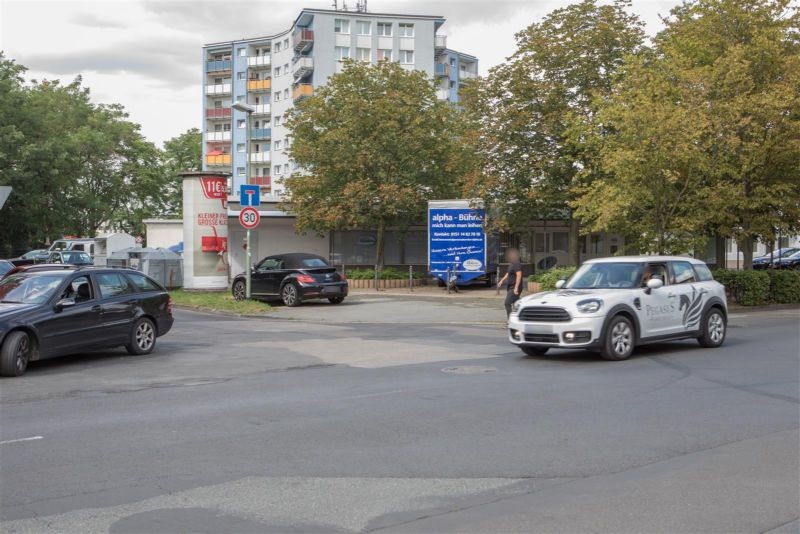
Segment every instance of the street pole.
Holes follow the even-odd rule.
[[[246,299],[251,299],[251,272],[252,268],[251,251],[251,230],[247,228],[246,235]],[[250,140],[251,116],[252,111],[246,111],[246,146],[245,179],[246,183],[249,183],[250,171],[250,164],[251,144]]]

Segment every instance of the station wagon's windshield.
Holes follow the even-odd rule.
[[[11,303],[40,304],[52,297],[56,290],[64,279],[63,276],[51,275],[27,276],[23,274],[9,276],[0,282],[0,302]]]
[[[578,270],[569,280],[565,287],[569,289],[595,289],[628,288],[639,287],[643,272],[643,263],[629,263],[621,262],[619,263],[588,263],[581,266]]]

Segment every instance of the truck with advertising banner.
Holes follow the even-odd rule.
[[[498,239],[493,234],[487,234],[485,226],[485,209],[468,200],[439,200],[428,202],[428,270],[431,275],[439,279],[441,284],[466,285],[481,283],[491,286],[496,283],[496,265],[498,249]]]

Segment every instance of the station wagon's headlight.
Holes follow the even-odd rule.
[[[599,299],[589,299],[587,300],[579,301],[577,304],[577,308],[579,312],[584,313],[594,313],[600,310],[603,304],[603,301]]]

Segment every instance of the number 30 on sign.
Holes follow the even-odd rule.
[[[246,207],[240,211],[239,217],[239,221],[242,227],[249,230],[254,228],[258,226],[260,222],[260,215],[258,211],[254,208],[250,207]]]

